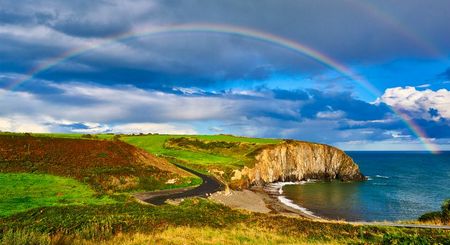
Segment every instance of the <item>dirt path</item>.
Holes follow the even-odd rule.
[[[223,189],[223,185],[213,177],[206,175],[177,164],[174,164],[178,167],[199,177],[202,179],[202,184],[197,187],[192,187],[170,190],[166,190],[153,192],[139,193],[134,196],[142,201],[156,205],[161,205],[165,203],[169,199],[177,199],[197,196],[200,197],[206,197],[215,192],[219,191]]]

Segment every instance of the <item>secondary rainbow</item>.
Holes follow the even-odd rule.
[[[442,52],[429,40],[423,35],[418,35],[420,34],[409,26],[404,24],[397,18],[391,14],[382,9],[373,2],[368,1],[354,0],[345,0],[353,6],[358,7],[357,11],[362,10],[378,21],[382,23],[391,28],[397,33],[405,38],[410,42],[433,57],[442,57]]]
[[[378,97],[381,93],[369,81],[354,72],[349,68],[333,59],[314,49],[298,42],[268,33],[246,28],[227,25],[211,24],[189,24],[143,28],[106,38],[96,42],[91,42],[84,46],[69,50],[35,67],[28,72],[24,78],[13,81],[6,89],[11,90],[30,79],[36,75],[70,59],[77,57],[95,49],[126,40],[141,37],[162,34],[185,33],[215,33],[239,36],[279,46],[291,50],[316,61],[341,73],[361,85],[370,92]],[[421,140],[426,148],[432,152],[439,152],[439,147],[429,140],[424,131],[408,117],[394,108],[392,108],[393,112],[399,116],[416,136]]]

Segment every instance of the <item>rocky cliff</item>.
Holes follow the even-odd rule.
[[[255,184],[258,185],[279,181],[296,181],[310,179],[339,179],[344,181],[357,180],[357,181],[366,179],[361,173],[358,167],[351,158],[342,151],[336,148],[327,145],[295,141],[286,141],[282,143],[265,147],[255,153],[255,162],[254,167],[245,167],[240,171],[235,172],[234,180],[242,180],[246,179],[247,185]]]

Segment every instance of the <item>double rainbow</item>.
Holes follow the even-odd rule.
[[[377,97],[382,93],[363,77],[355,73],[349,68],[330,57],[312,48],[298,42],[268,33],[246,28],[228,25],[210,24],[181,24],[183,25],[164,26],[154,27],[137,30],[109,37],[100,41],[78,48],[72,49],[37,66],[30,70],[24,78],[13,81],[6,89],[11,90],[30,79],[36,75],[70,59],[77,57],[101,47],[119,42],[121,42],[140,37],[163,34],[186,33],[212,33],[238,36],[282,47],[300,54],[316,61],[328,67],[333,69],[358,83]],[[402,113],[395,108],[391,108],[393,112],[399,116],[424,145],[426,149],[432,152],[439,152],[440,150],[437,145],[431,142],[423,130],[412,120],[406,114]]]

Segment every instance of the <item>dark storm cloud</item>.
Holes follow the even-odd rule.
[[[41,0],[31,1],[27,0],[18,2],[16,1],[2,0],[0,3],[1,7],[0,14],[0,23],[9,24],[15,24],[24,26],[41,25],[47,26],[68,34],[76,36],[99,36],[115,34],[126,30],[130,27],[128,19],[139,18],[139,14],[146,10],[150,4],[142,1],[134,1],[133,5],[120,1],[93,1],[79,0],[75,1],[49,0]],[[135,9],[129,7],[135,5]]]
[[[156,26],[199,22],[235,25],[263,31],[288,38],[308,45],[345,63],[370,63],[405,57],[429,57],[432,52],[428,49],[435,49],[445,55],[449,53],[450,36],[447,29],[450,16],[445,12],[450,6],[449,1],[439,0],[430,3],[418,0],[386,1],[359,1],[355,0],[339,1],[335,0],[301,1],[287,0],[282,2],[263,0],[257,3],[237,0],[217,1],[198,0],[154,1],[16,1],[2,0],[0,4],[0,22],[4,26],[16,26],[25,30],[43,26],[75,38],[79,41],[68,45],[66,41],[56,37],[34,42],[32,37],[21,36],[8,30],[0,33],[3,46],[0,53],[11,67],[24,67],[20,70],[28,70],[37,62],[48,59],[79,45],[83,45],[83,41],[93,37],[103,38],[144,26]],[[106,54],[117,51],[105,48],[101,56],[85,58],[77,61],[87,66],[111,65],[95,72],[65,71],[67,77],[99,79],[115,83],[131,83],[152,80],[156,83],[166,82],[167,86],[184,85],[206,86],[212,82],[237,79],[265,79],[276,73],[297,74],[308,74],[324,67],[295,53],[257,41],[223,35],[209,35],[189,34],[184,36],[176,35],[163,38],[149,38],[123,44],[130,48],[114,58]],[[59,74],[56,66],[54,78],[64,78],[64,73]],[[127,68],[127,63],[133,64],[134,75]],[[2,66],[3,71],[11,72],[8,67]],[[53,78],[51,72],[42,78]],[[137,59],[138,55],[146,58]]]

